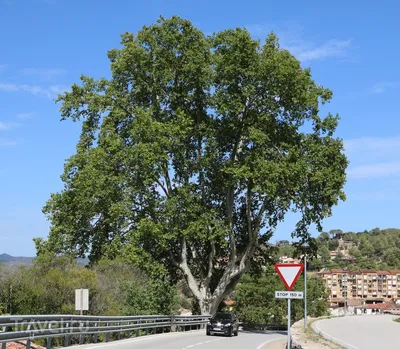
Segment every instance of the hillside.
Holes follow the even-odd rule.
[[[0,263],[3,263],[9,265],[31,265],[36,257],[18,257],[12,256],[6,253],[2,253],[4,254],[0,254]],[[88,263],[88,259],[77,258],[77,262],[80,264],[86,264]]]
[[[29,265],[33,262],[34,258],[35,257],[15,257],[5,253],[1,254],[0,255],[0,263],[12,264],[19,265]]]
[[[330,268],[345,268],[350,270],[363,269],[379,269],[383,270],[392,269],[400,269],[400,229],[382,229],[376,228],[370,231],[354,232],[344,232],[338,229],[321,233],[315,240],[318,250],[318,259],[311,260],[310,267],[315,269]],[[280,256],[293,256],[294,250],[294,246],[286,241],[278,243]]]

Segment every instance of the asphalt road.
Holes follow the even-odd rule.
[[[278,340],[287,338],[284,334],[273,332],[256,333],[244,332],[239,332],[238,337],[206,336],[205,330],[198,331],[175,333],[152,335],[106,343],[92,344],[76,346],[69,348],[82,349],[171,349],[267,349]]]
[[[400,349],[400,323],[392,321],[397,316],[387,315],[365,315],[363,316],[351,316],[320,320],[313,323],[312,326],[317,333],[321,333],[325,337],[349,349]]]

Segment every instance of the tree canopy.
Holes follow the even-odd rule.
[[[308,227],[314,223],[320,230],[323,219],[331,215],[331,208],[345,198],[343,190],[347,160],[343,152],[343,141],[334,136],[339,117],[329,114],[324,117],[319,115],[320,105],[331,100],[332,92],[312,80],[310,69],[303,69],[299,61],[286,50],[280,48],[278,38],[272,33],[261,43],[253,39],[246,29],[239,28],[226,30],[207,36],[188,21],[175,16],[145,27],[136,34],[126,33],[122,35],[122,47],[107,52],[111,63],[111,78],[94,79],[86,76],[81,76],[81,84],[74,84],[71,90],[58,97],[62,119],[82,122],[82,130],[75,154],[67,160],[62,178],[66,187],[60,192],[52,194],[44,209],[51,222],[51,230],[47,241],[36,239],[38,254],[44,251],[67,252],[80,256],[88,254],[92,263],[103,257],[114,258],[121,255],[153,272],[186,279],[192,293],[199,301],[202,313],[215,312],[219,304],[235,287],[244,273],[264,262],[269,254],[268,241],[279,223],[289,211],[301,212],[301,217],[292,234],[301,240],[309,239]]]

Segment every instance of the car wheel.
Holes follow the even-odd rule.
[[[234,333],[234,336],[238,336],[238,331],[237,329]]]
[[[233,328],[230,328],[229,333],[228,331],[228,336],[231,337],[233,336]]]

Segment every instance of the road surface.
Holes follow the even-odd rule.
[[[91,344],[69,347],[76,349],[268,349],[279,340],[285,339],[286,335],[282,333],[270,332],[257,333],[255,332],[239,332],[238,337],[205,336],[205,330],[199,331],[173,333],[152,335],[106,343]]]
[[[363,316],[350,316],[316,321],[311,325],[316,332],[348,349],[400,349],[400,323],[392,321],[397,316],[389,315],[365,315]]]

